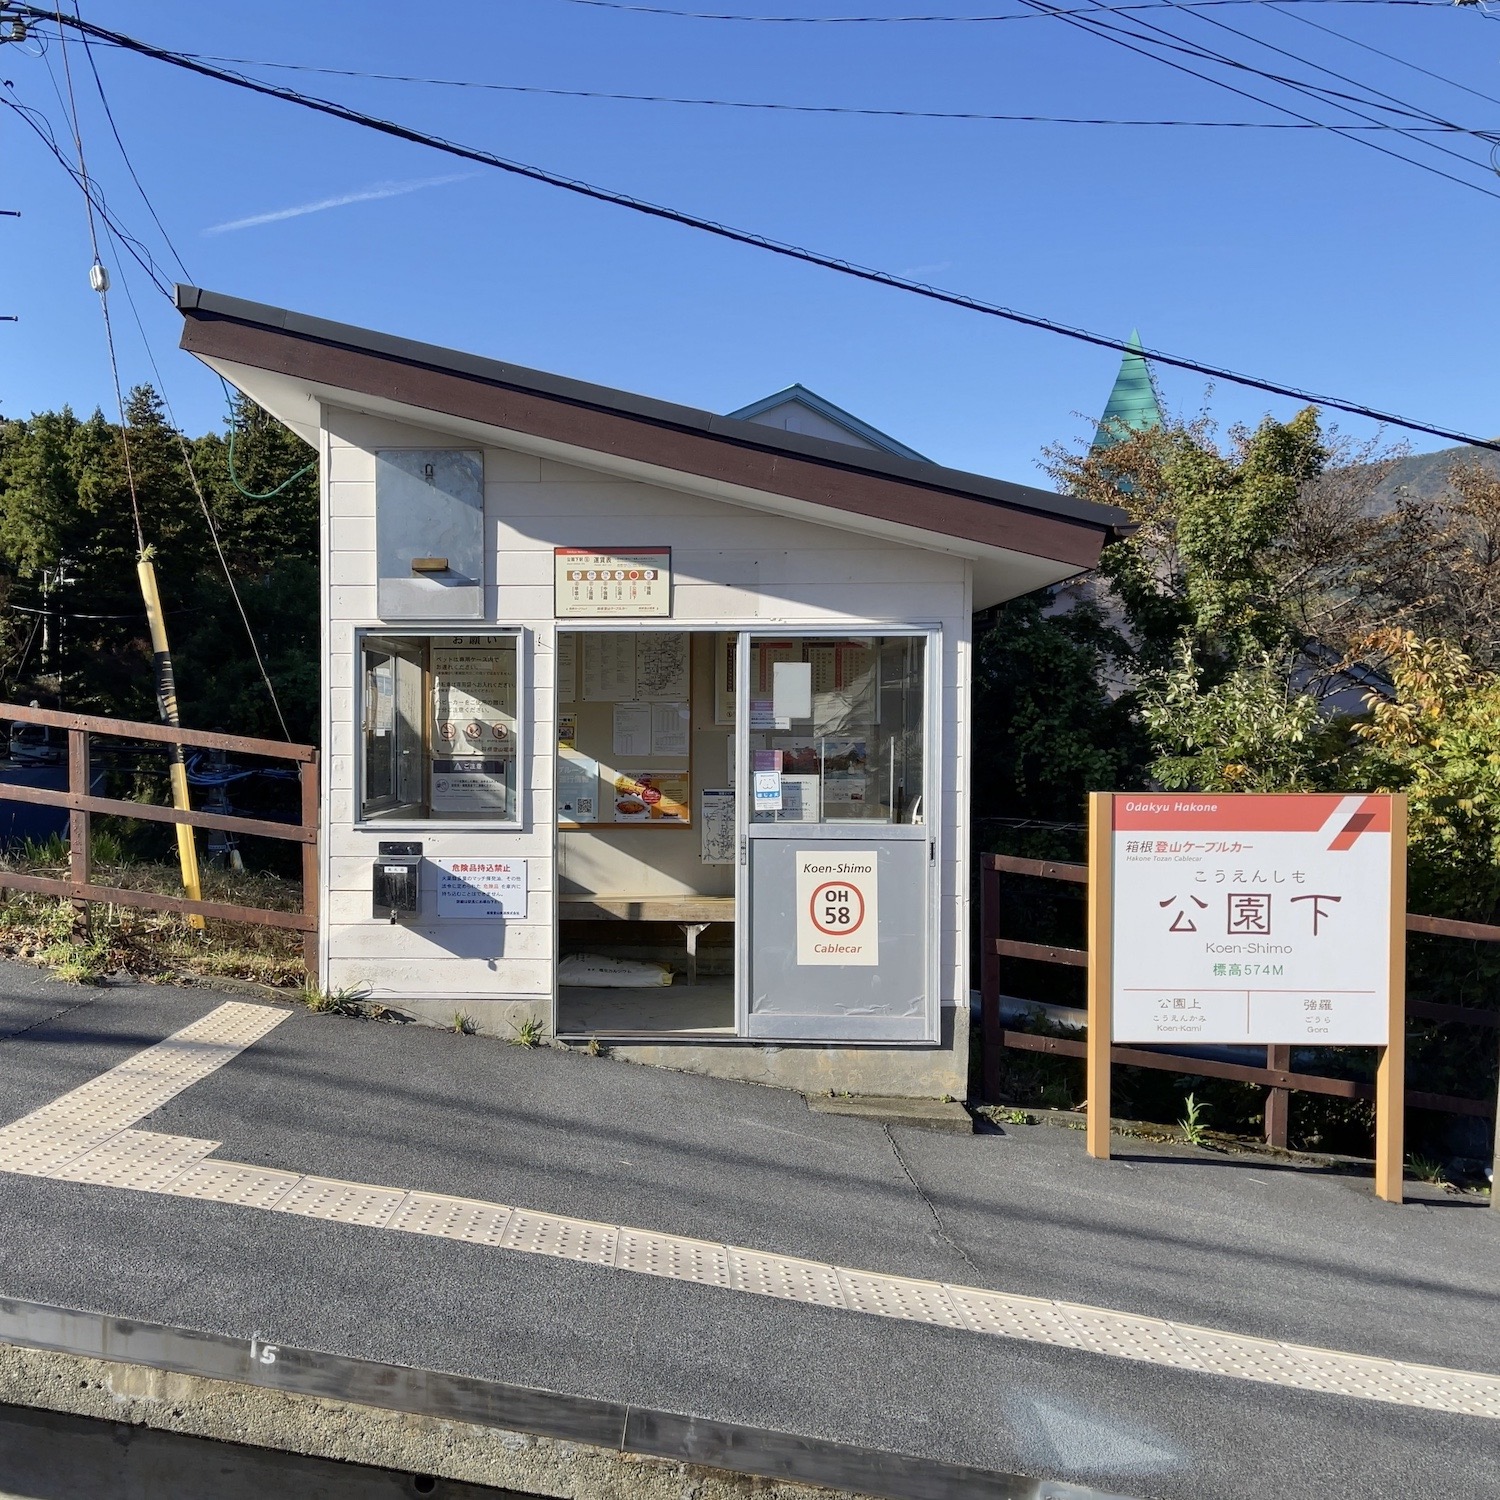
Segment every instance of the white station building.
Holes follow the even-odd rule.
[[[1124,516],[1077,499],[936,466],[796,387],[730,418],[183,286],[184,347],[317,448],[322,473],[322,831],[319,981],[444,1024],[462,1010],[484,1031],[508,1036],[530,1019],[561,1041],[600,1040],[633,1059],[815,1091],[968,1096],[971,620],[976,611],[1089,570]]]

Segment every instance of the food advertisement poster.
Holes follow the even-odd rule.
[[[1388,1040],[1393,856],[1392,799],[1386,795],[1284,794],[1280,795],[1116,794],[1112,800],[1112,973],[1113,1039],[1118,1042],[1256,1043],[1302,1045],[1384,1045]]]
[[[612,779],[612,810],[609,820],[618,823],[685,825],[690,823],[690,779],[687,771],[619,771]]]

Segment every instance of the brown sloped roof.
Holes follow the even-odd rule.
[[[189,352],[462,418],[688,474],[993,547],[1086,568],[1096,565],[1101,547],[1127,521],[1124,512],[1055,493],[778,429],[186,286],[177,287],[176,302],[185,319],[181,345]]]

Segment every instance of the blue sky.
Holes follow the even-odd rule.
[[[1500,204],[1326,132],[1121,128],[784,114],[508,94],[265,71],[263,76],[467,143],[692,212],[1122,338],[1137,326],[1148,344],[1483,435],[1497,433],[1492,368],[1500,327],[1486,269]],[[1085,436],[1116,374],[1115,355],[836,276],[560,193],[103,48],[95,56],[122,136],[148,193],[198,285],[721,411],[798,380],[941,462],[1033,483],[1042,446]],[[976,25],[773,25],[658,17],[559,0],[458,0],[422,8],[376,0],[263,0],[252,8],[176,0],[81,0],[86,18],[181,51],[543,87],[915,109],[1258,121],[1285,117],[1046,17]],[[0,221],[7,307],[21,322],[0,325],[0,412],[112,403],[80,193],[10,112],[0,112],[0,204],[24,215]],[[1331,4],[1142,13],[1152,22],[1271,70],[1311,71],[1208,24],[1218,19],[1468,127],[1500,129],[1500,106],[1312,29],[1297,14],[1500,100],[1500,26],[1470,7]],[[218,384],[176,347],[178,319],[136,272],[134,293],[177,417],[194,432],[222,420]],[[89,163],[112,207],[165,267],[171,262],[126,174],[77,46],[70,50]],[[1026,13],[1018,0],[659,0],[669,7],[779,14]],[[4,47],[0,74],[65,137],[60,49]],[[1169,406],[1242,422],[1293,404],[1160,370]],[[111,297],[126,382],[151,377],[140,338],[119,290]],[[1278,93],[1302,112],[1348,118]],[[1342,428],[1361,439],[1374,429],[1348,418]]]

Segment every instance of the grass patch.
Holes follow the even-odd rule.
[[[101,902],[90,906],[91,937],[86,943],[72,943],[73,910],[68,900],[14,891],[0,891],[0,957],[51,968],[61,977],[88,984],[114,972],[148,982],[172,982],[187,978],[244,980],[289,990],[306,984],[299,932],[209,918],[203,929],[193,929],[184,916]],[[201,874],[204,898],[283,911],[300,910],[300,884],[273,875],[204,868]],[[180,872],[175,864],[115,863],[118,841],[101,829],[95,834],[92,851],[95,883],[122,889],[181,896]],[[0,861],[0,870],[59,877],[67,875],[67,841],[56,837],[14,845]]]
[[[342,1015],[363,1014],[362,999],[365,990],[357,986],[325,991],[312,983],[303,983],[297,996],[307,1008],[315,1013]]]
[[[464,1035],[472,1035],[477,1033],[477,1023],[465,1012],[461,1010],[454,1012],[450,1028],[455,1034]]]
[[[528,1048],[534,1048],[540,1045],[543,1035],[542,1023],[536,1017],[527,1017],[520,1023],[512,1040],[514,1044]]]

